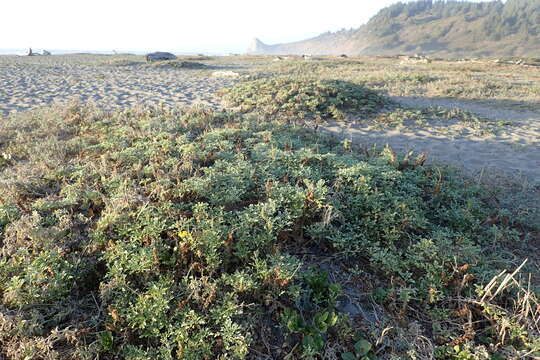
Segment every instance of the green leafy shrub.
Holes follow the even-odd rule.
[[[372,353],[373,346],[369,341],[361,337],[360,334],[355,334],[354,339],[355,343],[354,344],[354,352],[346,352],[341,355],[342,360],[373,360],[378,358],[374,355]]]
[[[220,94],[227,105],[243,112],[254,112],[272,118],[297,118],[302,119],[309,118],[342,120],[348,112],[364,116],[375,113],[385,106],[386,100],[375,92],[361,86],[348,82],[336,80],[304,80],[284,78],[269,78],[256,80],[242,83],[233,88],[221,90]]]
[[[388,149],[366,155],[341,142],[305,128],[199,108],[188,110],[130,110],[104,114],[94,109],[76,107],[19,115],[0,123],[0,152],[14,154],[0,170],[0,354],[12,359],[39,358],[81,359],[102,358],[151,359],[236,359],[291,356],[320,358],[334,346],[338,354],[348,353],[368,357],[377,351],[351,336],[362,325],[338,311],[340,290],[331,276],[317,266],[308,271],[303,254],[310,249],[343,265],[342,269],[363,269],[381,289],[380,303],[401,318],[421,314],[431,325],[429,334],[448,343],[462,336],[460,325],[466,326],[468,321],[455,313],[464,298],[477,299],[476,287],[486,284],[508,263],[497,255],[494,235],[502,243],[513,243],[519,235],[504,225],[485,223],[493,211],[482,199],[482,189],[461,180],[445,169],[423,165],[423,158],[404,160]],[[511,346],[522,353],[534,353],[537,335],[530,326],[526,333],[511,337]],[[505,312],[474,320],[479,332],[489,334],[490,322],[505,324]],[[509,291],[492,307],[477,307],[476,315],[502,308],[514,295]],[[511,330],[525,329],[524,318],[516,317]]]
[[[9,206],[4,206],[0,207],[0,234],[3,233],[4,227],[18,218],[19,213],[17,207],[13,205]]]
[[[336,308],[336,300],[340,293],[339,285],[329,283],[328,274],[322,270],[312,268],[307,271],[302,278],[302,286],[297,286],[291,287],[295,304],[294,307],[286,307],[282,314],[282,321],[286,326],[287,330],[292,333],[299,333],[302,338],[302,355],[307,358],[313,358],[322,351],[324,344],[324,337],[328,330],[336,325],[339,319]]]

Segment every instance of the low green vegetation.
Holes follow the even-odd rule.
[[[315,119],[332,118],[336,120],[343,120],[348,112],[353,112],[357,115],[364,116],[371,115],[381,110],[388,101],[372,90],[349,82],[334,80],[315,80],[277,77],[279,78],[265,78],[241,83],[234,88],[221,90],[220,94],[227,105],[243,113],[254,112],[258,115],[269,118],[294,119]]]
[[[180,60],[169,60],[167,61],[161,61],[145,64],[146,66],[155,67],[168,67],[188,69],[204,69],[208,67],[204,64],[199,62],[194,61]]]
[[[531,67],[499,63],[486,59],[464,61],[434,60],[430,63],[403,63],[398,57],[356,57],[343,60],[331,57],[321,58],[321,60],[306,61],[296,58],[272,63],[270,56],[264,66],[246,58],[242,60],[258,66],[255,76],[274,77],[307,78],[313,80],[340,80],[373,89],[384,95],[409,97],[413,96],[446,98],[450,97],[475,100],[481,99],[495,105],[512,103],[526,109],[536,110],[540,101],[538,87],[540,76],[540,67]]]
[[[402,157],[387,148],[381,151],[360,152],[349,144],[288,122],[196,108],[185,110],[128,110],[106,114],[89,107],[73,107],[16,115],[0,122],[0,357],[11,359],[272,359],[474,359],[533,358],[540,355],[539,310],[534,287],[526,288],[513,272],[524,259],[511,257],[509,248],[531,240],[527,224],[517,224],[481,188],[462,179],[447,169],[425,165],[424,155]],[[266,80],[246,84],[226,93],[230,97],[252,98],[260,93],[262,115],[276,115],[284,105],[286,115],[334,116],[352,102],[355,110],[371,115],[385,100],[371,91],[338,82],[317,82],[317,93],[303,93],[305,82]],[[273,92],[279,108],[269,110]],[[309,105],[290,101],[305,96]]]
[[[209,56],[202,54],[198,54],[200,55],[181,55],[177,57],[181,60],[188,61],[204,61],[215,60],[215,57]]]
[[[511,125],[507,122],[494,122],[480,117],[473,113],[459,109],[448,110],[440,107],[416,108],[407,108],[394,102],[374,91],[350,82],[335,80],[316,80],[300,79],[296,77],[265,77],[261,79],[243,82],[232,88],[224,89],[218,93],[222,98],[226,106],[235,111],[254,114],[260,117],[270,119],[291,120],[305,122],[311,120],[346,120],[349,113],[354,115],[351,119],[356,122],[366,122],[373,125],[384,127],[400,127],[417,128],[436,124],[446,126],[454,124],[460,124],[471,130],[483,134],[493,134]],[[412,81],[423,81],[427,77],[412,75],[406,77],[399,75],[400,79],[416,79]]]
[[[472,131],[480,135],[493,135],[505,130],[514,126],[511,122],[505,121],[492,121],[471,112],[457,108],[449,109],[433,106],[425,108],[410,108],[402,106],[393,106],[363,121],[379,127],[400,127],[412,129],[416,128],[435,127],[446,127],[445,131],[451,132],[450,125],[459,125],[468,131]],[[458,130],[463,132],[463,129]]]
[[[142,66],[156,68],[171,68],[194,69],[203,69],[208,68],[206,64],[199,62],[200,61],[210,60],[210,58],[202,57],[185,57],[174,60],[158,61],[149,63],[141,56],[136,56],[134,55],[129,57],[114,56],[114,58],[108,61],[103,63],[102,65],[113,66]]]

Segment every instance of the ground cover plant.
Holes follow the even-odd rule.
[[[208,66],[200,61],[212,60],[212,58],[203,56],[197,56],[191,57],[187,56],[183,56],[173,60],[158,61],[149,63],[146,61],[145,57],[137,55],[133,55],[131,56],[113,56],[108,61],[101,64],[101,65],[116,66],[143,66],[153,68],[160,68],[167,67],[189,69],[203,69]]]
[[[496,134],[510,128],[515,124],[507,121],[493,121],[470,112],[458,108],[450,109],[446,109],[434,106],[425,108],[417,108],[395,105],[388,107],[374,116],[359,120],[380,127],[424,128],[430,126],[448,126],[454,124],[459,124],[467,130],[487,136]]]
[[[160,61],[147,64],[146,65],[146,66],[155,67],[169,67],[187,69],[203,69],[207,67],[206,65],[200,62],[193,61],[187,60],[169,60],[165,61]]]
[[[315,80],[280,77],[278,78],[266,78],[244,82],[232,88],[222,90],[220,94],[227,106],[234,108],[241,112],[254,112],[261,116],[272,118],[293,119],[316,119],[331,118],[337,120],[341,120],[345,118],[347,112],[353,112],[357,115],[364,116],[374,114],[385,106],[386,100],[374,91],[352,83],[338,80]]]
[[[472,113],[457,108],[451,110],[435,107],[417,109],[405,107],[394,102],[376,92],[359,85],[349,82],[337,80],[311,80],[293,77],[264,77],[260,79],[242,82],[231,88],[221,90],[217,93],[222,99],[226,107],[244,113],[250,113],[270,119],[275,119],[299,121],[305,123],[310,120],[332,120],[336,121],[349,120],[357,122],[364,122],[383,127],[424,127],[435,124],[447,125],[457,123],[482,134],[492,134],[511,125],[507,122],[496,122],[484,119]]]
[[[0,121],[0,355],[10,359],[391,359],[403,358],[472,359],[533,358],[540,355],[539,310],[534,288],[525,288],[514,271],[524,259],[511,257],[504,246],[527,241],[527,229],[503,220],[509,216],[483,196],[483,189],[442,168],[425,165],[423,155],[402,157],[389,150],[362,152],[343,142],[300,126],[234,113],[216,112],[202,108],[175,110],[134,109],[110,113],[76,105],[72,107],[17,115]],[[376,316],[372,319],[344,308],[346,300]]]
[[[427,64],[417,63],[403,63],[398,57],[357,57],[346,59],[328,57],[321,60],[307,61],[295,58],[278,62],[271,62],[269,58],[265,66],[260,66],[258,72],[267,76],[298,77],[320,80],[329,79],[337,79],[368,87],[392,96],[418,96],[448,98],[479,99],[526,109],[537,109],[540,101],[540,67],[531,67],[500,63],[496,63],[487,59],[474,59],[461,61],[437,60]]]

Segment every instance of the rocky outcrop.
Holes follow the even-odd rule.
[[[176,57],[174,54],[167,52],[153,52],[155,53],[150,53],[146,55],[146,61],[149,62],[172,60],[176,59]]]
[[[263,43],[263,42],[256,38],[254,38],[248,47],[247,52],[249,54],[267,54],[272,52],[272,46],[269,46]]]
[[[323,55],[321,54],[330,55],[352,54],[353,50],[347,40],[343,39],[341,35],[329,34],[323,34],[321,36],[303,41],[289,43],[270,45],[264,43],[258,39],[253,40],[247,50],[247,54],[260,54],[283,55],[287,54],[294,55],[314,54]]]

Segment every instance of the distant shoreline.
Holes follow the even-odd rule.
[[[108,51],[86,50],[72,50],[54,49],[50,50],[48,49],[44,49],[32,48],[33,52],[41,54],[45,50],[50,52],[54,55],[62,55],[81,54],[104,55],[111,55],[116,54],[112,51]],[[0,49],[0,55],[27,55],[29,48],[21,49]],[[145,54],[145,52],[137,51],[128,51],[126,52],[116,52],[118,53],[122,53],[139,54],[137,55]]]
[[[146,51],[119,51],[81,50],[46,49],[36,48],[32,48],[33,52],[40,54],[45,50],[49,51],[53,55],[75,55],[79,54],[92,55],[144,55],[153,51],[150,50]],[[0,55],[23,56],[28,54],[28,48],[22,49],[4,49],[0,48]],[[186,52],[170,51],[171,52],[176,55],[196,55],[200,53],[196,52]],[[205,52],[204,55],[213,55],[211,56],[225,55],[225,53],[219,53]],[[164,51],[168,51],[166,48]]]

